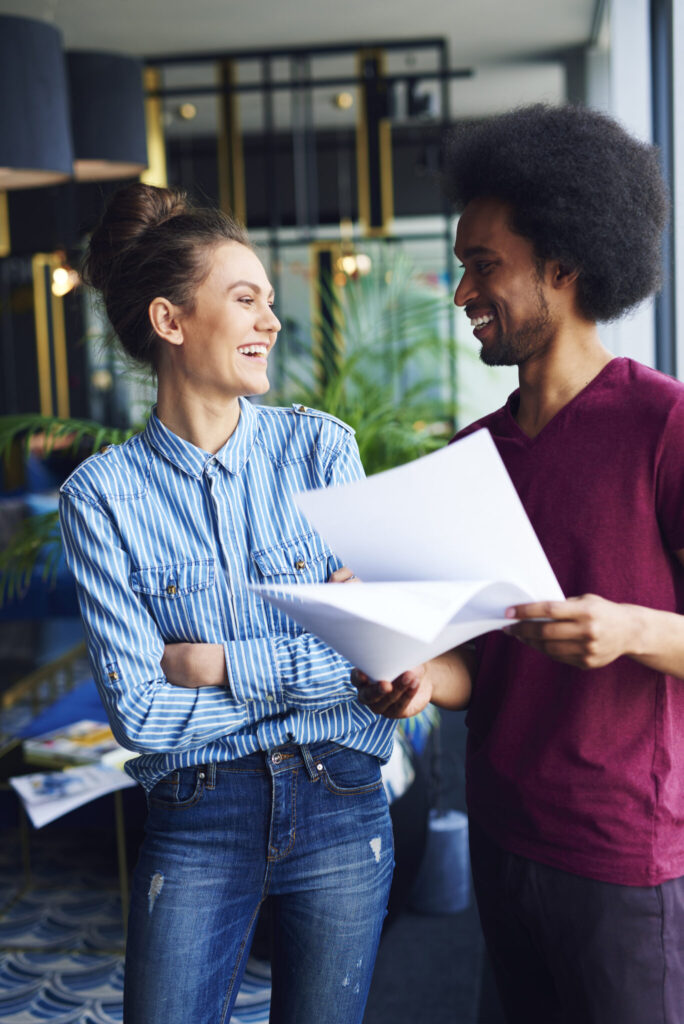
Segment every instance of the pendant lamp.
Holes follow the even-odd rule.
[[[137,177],[148,165],[144,103],[142,62],[132,57],[100,52],[72,51],[67,54],[67,60],[74,153],[74,177],[83,181],[107,180]]]
[[[0,190],[27,188],[53,184],[71,177],[73,159],[65,66],[60,33],[55,27],[43,22],[18,16],[0,15]]]

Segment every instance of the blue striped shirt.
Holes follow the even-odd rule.
[[[357,702],[348,661],[247,588],[253,582],[324,582],[340,562],[295,506],[293,496],[297,491],[348,482],[364,474],[352,430],[332,417],[303,407],[276,409],[241,401],[238,427],[215,456],[174,435],[153,412],[143,433],[86,459],[61,487],[60,514],[67,561],[75,577],[93,673],[118,742],[140,754],[126,768],[147,790],[175,768],[224,761],[293,741],[303,744],[330,740],[387,759],[391,750],[393,725]],[[170,685],[160,666],[165,642],[223,643],[229,686],[186,688]]]

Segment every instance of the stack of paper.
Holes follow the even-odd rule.
[[[488,431],[481,430],[439,451],[399,468],[351,484],[299,494],[296,502],[327,544],[363,582],[359,584],[255,585],[254,589],[312,633],[324,640],[373,678],[393,678],[402,671],[481,634],[511,623],[503,616],[508,605],[540,600],[563,600],[563,594]]]

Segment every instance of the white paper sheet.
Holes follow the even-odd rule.
[[[8,779],[10,784],[18,794],[34,826],[38,828],[99,797],[120,789],[136,786],[135,780],[117,768],[102,764],[89,764],[76,766],[59,771],[44,772],[22,775]]]
[[[503,615],[508,604],[564,597],[491,437],[484,429],[435,453],[404,466],[351,484],[299,494],[296,501],[319,534],[364,583],[299,585],[261,585],[253,588],[309,631],[324,640],[373,678],[393,678],[401,671],[483,633],[509,623]]]

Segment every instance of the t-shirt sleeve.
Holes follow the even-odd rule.
[[[666,545],[672,551],[684,550],[684,398],[673,406],[670,412],[662,435],[657,458],[656,479],[656,500],[658,519]]]

